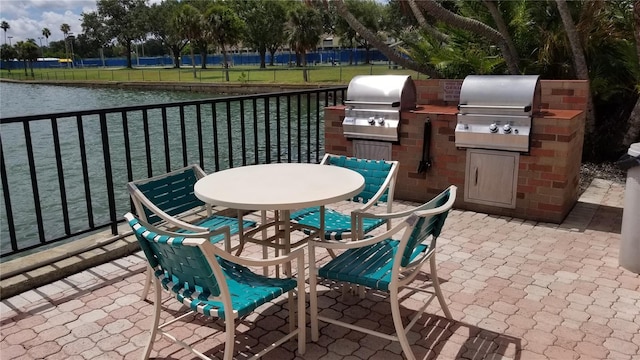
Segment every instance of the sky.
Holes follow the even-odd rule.
[[[63,40],[63,34],[60,28],[63,23],[70,24],[71,33],[82,33],[81,20],[83,12],[92,12],[96,10],[96,0],[0,0],[0,21],[6,21],[10,26],[6,33],[6,42],[14,44],[18,41],[24,41],[30,38],[35,39],[38,44],[42,41],[42,45],[46,46],[46,39],[37,39],[42,36],[42,28],[48,28],[51,33],[48,42]],[[5,41],[4,31],[0,30],[0,41],[3,45]]]

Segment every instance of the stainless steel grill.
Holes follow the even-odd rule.
[[[455,133],[455,143],[457,147],[468,148],[479,148],[525,152],[530,152],[530,139],[533,114],[540,110],[540,84],[538,75],[470,75],[464,79],[460,92],[460,101],[458,107],[457,123]]]
[[[410,76],[400,75],[368,75],[366,76],[355,76],[349,84],[347,91],[347,99],[343,102],[346,106],[343,124],[343,133],[347,138],[377,140],[396,142],[399,141],[400,116],[402,111],[415,109],[416,99],[416,91],[414,83]]]

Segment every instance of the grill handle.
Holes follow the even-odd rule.
[[[429,170],[432,165],[431,162],[430,152],[431,130],[431,123],[430,118],[427,118],[424,125],[423,142],[423,150],[422,157],[417,169],[417,173],[420,174]]]
[[[458,110],[461,110],[462,108],[466,108],[493,109],[499,109],[518,110],[522,110],[527,113],[531,111],[532,107],[531,105],[524,106],[520,106],[498,105],[473,105],[459,104],[458,106]]]
[[[344,101],[345,106],[346,105],[381,105],[394,107],[398,107],[400,106],[400,102],[390,102],[392,103],[386,102],[366,101],[357,101],[348,100]]]

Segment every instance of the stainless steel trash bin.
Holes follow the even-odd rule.
[[[619,259],[619,265],[635,273],[640,274],[640,143],[635,143],[630,146],[627,155],[627,163],[630,167],[627,170],[627,174],[624,201],[624,206],[621,233],[621,239]]]

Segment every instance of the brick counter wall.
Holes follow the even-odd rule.
[[[395,193],[397,199],[424,202],[451,184],[457,185],[459,189],[455,207],[492,214],[558,223],[562,221],[577,201],[581,158],[584,133],[584,110],[588,85],[586,81],[541,81],[542,102],[545,112],[533,119],[531,154],[520,156],[516,209],[510,209],[464,202],[464,191],[466,150],[455,148],[456,105],[458,101],[451,100],[453,86],[457,80],[415,80],[419,105],[417,111],[402,113],[400,144],[392,146],[392,158],[400,162],[399,175]],[[325,152],[353,156],[352,142],[343,137],[342,130],[343,107],[338,106],[325,109]],[[422,154],[424,122],[428,119],[432,122],[431,151],[432,167],[425,173],[418,174],[417,170]]]

